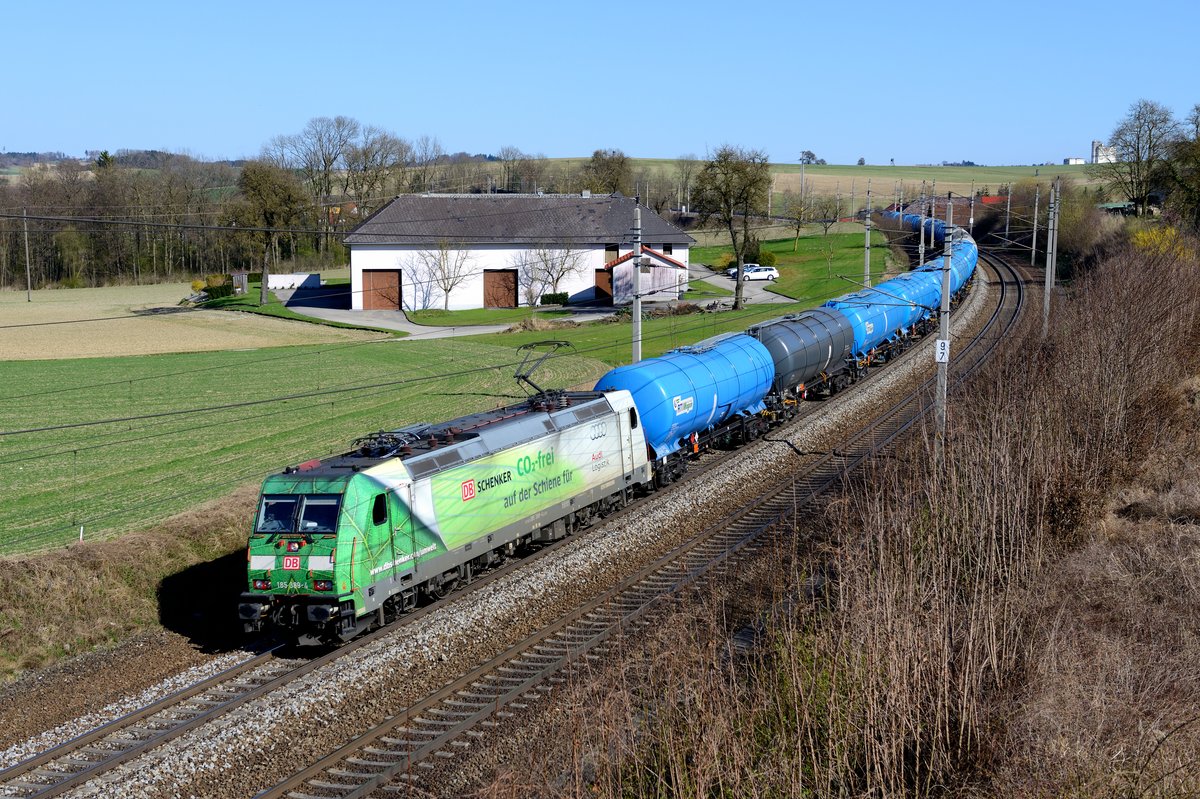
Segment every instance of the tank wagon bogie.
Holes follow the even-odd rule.
[[[638,413],[627,392],[543,395],[530,402],[432,425],[415,426],[368,437],[347,454],[290,468],[266,479],[248,548],[248,591],[242,595],[239,612],[247,632],[271,627],[293,634],[303,643],[344,640],[415,605],[423,596],[438,597],[530,544],[555,540],[585,527],[625,504],[633,490],[652,479]]]

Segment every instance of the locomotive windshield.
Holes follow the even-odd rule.
[[[341,495],[331,494],[314,495],[264,495],[261,502],[255,531],[261,533],[336,533],[337,518]]]

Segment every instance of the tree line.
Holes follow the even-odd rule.
[[[555,160],[506,144],[493,155],[447,154],[436,137],[423,135],[412,140],[346,116],[312,118],[299,133],[274,136],[255,159],[242,162],[216,162],[156,151],[102,151],[87,160],[59,158],[25,167],[17,180],[0,184],[0,286],[25,287],[27,271],[32,287],[73,287],[183,280],[206,274],[279,269],[281,262],[304,270],[344,264],[348,258],[340,237],[396,195],[408,192],[481,193],[485,192],[612,193],[635,194],[658,212],[685,203],[700,160],[683,155],[675,168],[643,169],[619,149],[597,149],[589,159]]]

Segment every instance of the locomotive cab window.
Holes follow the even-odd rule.
[[[299,515],[299,533],[336,533],[338,511],[340,499],[340,495],[305,495],[303,499],[302,505]]]
[[[638,420],[636,408],[630,408],[629,412],[630,430],[637,429],[638,425]]]
[[[263,495],[255,532],[266,533],[291,532],[294,528],[294,520],[296,510],[300,497],[291,495]]]
[[[387,517],[386,494],[380,494],[375,497],[372,512],[372,521],[373,525],[378,526],[387,523]]]

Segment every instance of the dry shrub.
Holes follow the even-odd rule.
[[[575,758],[559,757],[559,779],[529,793],[631,797],[705,796],[1184,795],[1196,792],[1200,747],[1200,645],[1190,623],[1199,609],[1200,534],[1170,521],[1196,508],[1196,470],[1180,471],[1180,459],[1200,450],[1200,434],[1180,436],[1194,416],[1195,385],[1176,376],[1195,372],[1200,288],[1178,282],[1197,265],[1125,255],[1097,266],[1056,303],[1050,335],[1042,341],[1038,324],[952,400],[945,465],[935,473],[929,433],[864,471],[827,513],[827,547],[810,556],[808,570],[835,573],[827,603],[804,605],[770,626],[770,642],[749,669],[729,670],[719,609],[674,622],[647,647],[646,660],[567,719],[556,737],[590,753],[586,769]],[[1145,487],[1117,498],[1110,516],[1107,497],[1141,477]],[[799,576],[783,566],[774,579],[795,586]],[[1133,528],[1133,517],[1150,517],[1153,535]]]
[[[578,328],[579,324],[572,320],[564,319],[560,320],[543,318],[536,316],[529,316],[512,325],[503,332],[507,333],[530,332],[540,332],[561,329]]]

